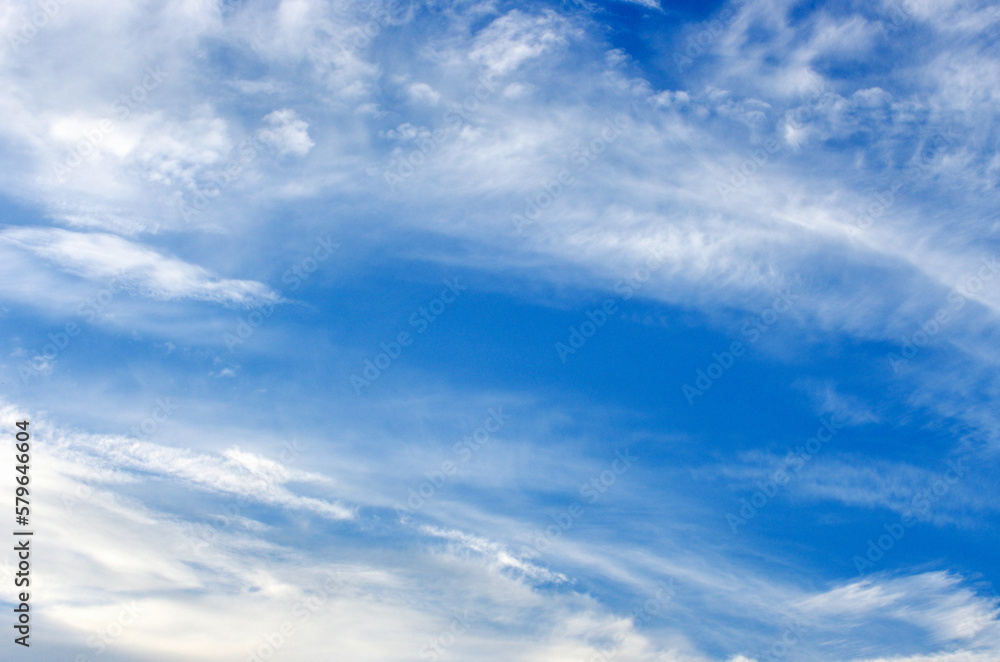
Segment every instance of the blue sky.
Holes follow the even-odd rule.
[[[0,11],[0,142],[0,409],[6,430],[25,417],[33,422],[36,544],[33,660],[138,660],[367,660],[989,662],[1000,658],[997,478],[1000,245],[997,137],[1000,7],[970,0],[856,2],[464,2],[172,1],[80,4],[11,2]],[[9,582],[14,553],[5,551],[0,572]]]

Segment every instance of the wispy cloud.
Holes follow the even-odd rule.
[[[81,648],[134,598],[140,615],[108,648],[132,659],[220,659],[259,650],[289,620],[279,655],[298,660],[328,659],[333,622],[339,651],[351,660],[413,660],[469,612],[477,618],[446,650],[455,659],[581,660],[614,652],[618,659],[763,662],[776,642],[795,638],[794,656],[817,661],[978,662],[1000,655],[996,606],[972,580],[975,552],[941,570],[947,550],[921,549],[935,569],[894,563],[861,581],[792,528],[817,503],[833,518],[912,512],[955,550],[969,529],[995,536],[995,449],[1000,448],[996,335],[1000,295],[992,266],[1000,253],[995,123],[1000,63],[995,37],[1000,8],[978,1],[845,3],[730,2],[692,26],[654,0],[615,5],[516,6],[490,2],[170,2],[130,5],[16,1],[0,12],[0,173],[9,216],[0,232],[0,311],[7,375],[29,360],[43,377],[32,384],[5,378],[5,393],[39,413],[38,471],[54,562],[42,574],[59,636]],[[771,474],[784,458],[772,450],[795,420],[831,415],[847,427],[788,484],[773,540],[730,537],[719,502]],[[419,310],[426,272],[442,267],[469,274],[469,293],[378,384],[380,392],[347,400],[351,367],[388,351],[402,311]],[[699,418],[673,407],[687,356],[727,346],[745,322],[787,289],[797,304],[713,391],[733,390]],[[456,456],[484,402],[521,405],[519,415],[406,522],[392,506]],[[174,420],[176,440],[108,433],[136,411],[123,394],[154,389],[185,393],[193,405]],[[647,453],[601,500],[561,529],[560,516],[615,449],[628,444]],[[588,319],[566,309],[612,296],[622,305],[574,361],[557,366],[549,347]],[[60,333],[111,282],[126,292],[65,352]],[[308,469],[265,455],[263,444],[299,435],[313,439]],[[922,514],[914,500],[941,481],[946,461],[962,457],[971,468]],[[650,593],[669,576],[678,592],[657,618],[638,618]],[[344,256],[318,267],[313,240],[336,235]],[[282,302],[279,283],[292,283],[302,305],[269,308],[266,329],[260,307]],[[228,353],[222,339],[235,328],[256,334]],[[552,524],[560,531],[544,551],[530,545]],[[620,284],[641,273],[642,287],[621,298]],[[906,364],[895,370],[885,357],[906,350]]]
[[[93,232],[85,233],[53,228],[7,228],[0,233],[0,242],[30,252],[59,270],[101,284],[114,278],[120,279],[123,288],[132,293],[162,300],[193,299],[240,305],[246,305],[278,299],[277,295],[261,283],[252,281],[216,278],[207,270],[174,257],[164,255],[148,247],[111,234]]]

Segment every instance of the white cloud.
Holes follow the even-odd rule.
[[[84,651],[91,636],[115,622],[126,623],[107,644],[109,652],[137,660],[208,660],[243,656],[268,642],[283,627],[292,629],[281,637],[280,654],[309,662],[329,659],[330,622],[337,622],[336,646],[355,660],[408,660],[443,640],[452,655],[484,660],[509,660],[513,641],[524,658],[569,661],[598,653],[603,634],[622,633],[621,654],[643,660],[662,659],[654,641],[583,594],[541,592],[532,585],[550,575],[535,566],[513,562],[500,547],[479,537],[434,530],[428,540],[446,536],[474,554],[441,556],[412,549],[388,559],[380,534],[365,544],[382,550],[348,562],[378,520],[362,521],[338,542],[311,530],[312,545],[290,544],[287,535],[241,515],[225,516],[224,526],[200,523],[202,489],[246,497],[248,503],[297,508],[296,500],[274,497],[281,482],[322,482],[320,476],[290,469],[256,455],[229,450],[223,457],[189,452],[114,437],[86,435],[53,428],[43,417],[31,416],[33,478],[47,486],[36,498],[39,517],[46,517],[48,568],[39,566],[34,575],[46,594],[46,614],[69,648]],[[24,411],[6,404],[0,407],[0,421],[8,428]],[[155,498],[171,511],[144,504],[138,495],[155,481]],[[12,551],[0,554],[0,576],[11,577]],[[454,633],[458,616],[465,620],[455,639],[439,639],[443,633]],[[705,662],[701,655],[684,655],[683,662]],[[384,623],[392,622],[394,637],[385,638]],[[3,469],[12,471],[11,458],[3,458]],[[512,622],[530,625],[512,633]],[[323,508],[304,509],[324,518]],[[123,622],[118,619],[124,604],[129,610]],[[501,571],[515,567],[517,577]],[[260,477],[268,486],[253,484]]]
[[[491,74],[501,76],[511,73],[527,63],[566,41],[566,32],[567,24],[555,14],[550,12],[540,16],[534,16],[515,9],[498,18],[476,36],[468,55],[471,60],[485,66]]]
[[[530,10],[501,13],[490,3],[444,5],[432,25],[421,11],[380,23],[359,6],[297,0],[270,5],[245,2],[223,14],[213,2],[168,2],[155,12],[117,4],[72,5],[18,54],[5,41],[0,59],[4,192],[86,233],[50,228],[6,228],[0,233],[5,297],[70,305],[66,274],[98,283],[124,272],[129,288],[157,300],[200,300],[245,306],[277,297],[262,283],[217,275],[285,249],[278,237],[309,231],[273,214],[271,202],[294,192],[318,209],[346,195],[351,213],[318,214],[309,224],[336,224],[353,232],[374,217],[386,220],[392,239],[425,230],[473,248],[463,255],[435,253],[420,245],[390,246],[419,256],[569,285],[609,289],[655,250],[667,257],[640,296],[699,311],[725,327],[731,316],[757,312],[783,287],[804,295],[786,326],[810,329],[806,343],[823,334],[893,341],[932,314],[947,293],[996,244],[995,135],[997,57],[982,41],[995,24],[997,9],[965,3],[907,4],[914,20],[927,21],[915,45],[898,31],[891,42],[879,41],[885,21],[841,11],[802,15],[790,1],[749,2],[671,90],[661,90],[625,57],[608,57],[600,26],[587,16]],[[699,543],[698,554],[675,541],[624,550],[565,537],[543,561],[512,554],[513,541],[532,530],[525,518],[501,518],[481,504],[441,501],[436,527],[406,533],[454,543],[451,550],[376,563],[355,535],[323,539],[310,517],[386,527],[363,509],[390,500],[347,471],[334,483],[231,447],[223,453],[181,449],[105,435],[78,435],[61,448],[89,450],[69,459],[51,453],[53,510],[103,464],[160,481],[171,494],[240,497],[295,513],[321,550],[296,550],[268,541],[273,529],[248,517],[236,517],[207,562],[176,544],[193,530],[214,531],[191,512],[165,512],[123,488],[103,486],[77,517],[53,516],[52,616],[82,637],[115,616],[110,601],[140,588],[164,596],[142,600],[152,617],[120,643],[136,656],[158,649],[166,659],[236,655],[255,640],[192,636],[210,624],[223,634],[269,628],[275,606],[290,609],[319,578],[303,576],[338,554],[356,554],[363,590],[330,608],[349,659],[412,659],[422,643],[449,627],[445,604],[428,604],[428,586],[446,591],[449,607],[472,591],[498,612],[495,627],[468,634],[455,658],[509,660],[513,623],[523,659],[579,660],[598,651],[591,630],[623,631],[623,614],[573,590],[557,596],[538,587],[544,580],[572,586],[574,567],[637,590],[664,569],[690,582],[692,594],[676,608],[695,633],[707,617],[753,621],[738,637],[764,642],[788,603],[826,619],[818,638],[887,609],[887,618],[917,627],[939,641],[990,647],[995,624],[988,604],[943,575],[808,589],[737,564],[707,563],[705,547],[681,516],[676,538]],[[910,488],[932,478],[924,470],[859,461],[819,463],[798,489],[847,503],[900,509]],[[915,383],[987,393],[972,377],[995,374],[991,335],[1000,301],[994,288],[969,297],[970,325],[956,325],[945,346],[968,360],[914,376]],[[948,130],[964,137],[926,167],[852,244],[848,232],[858,216],[920,152],[932,133]],[[700,659],[697,646],[666,627],[632,632],[621,659]],[[213,270],[168,254],[166,230],[181,230],[193,245],[206,233],[228,240],[230,254]],[[438,128],[446,138],[391,198],[379,173]],[[236,162],[241,173],[198,219],[182,226],[175,203]],[[51,174],[92,127],[110,116],[116,126],[58,187]],[[878,49],[924,45],[866,78],[846,80],[835,72]],[[122,120],[113,102],[140,82],[148,62],[162,63],[166,80]],[[295,659],[324,659],[329,629],[316,618],[285,649]],[[544,196],[565,168],[574,175],[522,235],[510,218]],[[876,414],[831,389],[818,406],[869,423]],[[217,45],[262,74],[247,82],[208,56]],[[268,148],[243,164],[238,146],[264,116],[265,138]],[[496,84],[460,122],[445,113],[475,93],[486,72]],[[628,128],[598,153],[587,152],[618,113],[628,116]],[[920,398],[955,416],[978,414],[928,387]],[[392,98],[397,80],[418,81],[402,91],[424,103],[402,108]],[[9,29],[34,5],[18,3],[4,15]],[[907,660],[978,660],[979,653],[963,652]],[[506,455],[505,470],[488,478],[510,481],[520,467]],[[345,490],[359,511],[320,495]],[[68,569],[92,569],[93,582],[81,585]],[[985,430],[994,421],[987,405],[974,423]],[[387,640],[378,623],[393,622],[400,635]],[[132,553],[103,553],[108,538]],[[375,19],[378,35],[353,41]],[[755,162],[770,137],[779,147]],[[731,185],[748,161],[755,172]],[[470,574],[453,583],[455,563]],[[403,57],[397,44],[416,44]]]
[[[458,542],[463,548],[487,557],[499,568],[508,568],[516,570],[522,573],[530,580],[540,582],[553,582],[557,583],[566,582],[567,578],[560,573],[555,573],[525,560],[512,553],[502,544],[477,536],[454,530],[446,530],[430,526],[424,526],[421,530],[431,535]]]
[[[407,88],[407,90],[412,99],[420,103],[431,105],[435,105],[441,100],[441,95],[426,83],[419,82],[410,84]]]
[[[621,0],[619,1],[635,4],[641,5],[652,9],[656,9],[661,10],[658,0]]]
[[[282,155],[291,154],[298,156],[305,156],[315,144],[310,138],[308,132],[308,123],[298,118],[296,112],[290,109],[281,109],[271,113],[264,118],[269,124],[269,134],[264,138],[264,142],[273,145]]]
[[[203,268],[172,257],[165,256],[148,247],[111,234],[77,232],[53,228],[22,228],[7,228],[0,233],[0,242],[27,251],[68,273],[105,285],[117,276],[122,288],[157,299],[195,299],[243,305],[277,299],[276,295],[261,283],[245,280],[219,279]]]
[[[961,585],[961,578],[941,571],[888,579],[861,580],[803,600],[797,605],[803,614],[814,620],[841,617],[859,622],[870,622],[875,618],[895,619],[915,625],[923,629],[939,643],[959,641],[976,641],[997,646],[998,623],[997,618],[1000,613],[997,601],[982,597]]]
[[[995,659],[996,653],[991,651],[960,651],[956,652],[944,652],[927,655],[901,656],[858,659],[853,662],[991,662]]]

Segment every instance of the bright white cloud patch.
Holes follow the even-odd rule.
[[[101,233],[85,233],[49,228],[15,228],[0,233],[0,241],[30,252],[60,269],[95,282],[105,282],[117,277],[123,286],[145,296],[161,299],[196,299],[243,305],[275,299],[274,293],[260,283],[242,280],[218,279],[202,268],[162,254],[117,236]]]
[[[315,144],[310,138],[308,132],[308,124],[297,117],[295,111],[288,109],[273,111],[264,118],[269,124],[268,134],[263,138],[265,142],[274,146],[282,155],[291,154],[298,156],[305,156]]]

